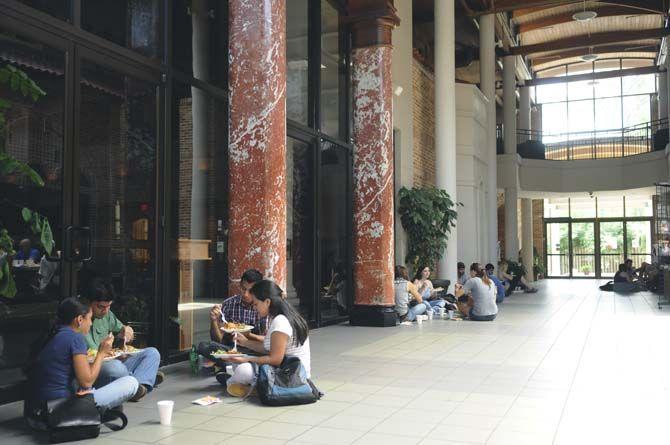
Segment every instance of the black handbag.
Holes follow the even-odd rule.
[[[46,421],[49,433],[49,438],[51,443],[58,443],[95,438],[99,436],[101,424],[101,414],[94,401],[93,394],[86,394],[81,396],[77,395],[71,397],[52,400],[46,402]]]

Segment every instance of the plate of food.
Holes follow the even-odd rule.
[[[217,359],[223,359],[237,357],[246,357],[247,355],[248,354],[241,353],[235,349],[230,349],[232,350],[227,351],[223,349],[220,349],[211,354],[213,357]]]
[[[255,328],[252,326],[244,323],[234,322],[226,322],[221,328],[224,332],[229,333],[241,332],[239,333],[250,332]]]
[[[87,352],[87,357],[88,361],[92,363],[95,359],[97,355],[98,351],[95,349],[88,349]],[[124,354],[124,353],[117,350],[112,350],[110,355],[104,358],[105,361],[115,359]]]

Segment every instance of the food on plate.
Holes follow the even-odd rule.
[[[237,322],[226,322],[223,327],[224,329],[229,330],[243,330],[247,328],[247,326],[245,323]]]
[[[219,349],[213,353],[214,356],[227,355],[231,355],[240,354],[240,352],[235,349],[231,349],[230,351],[227,351],[223,349]]]

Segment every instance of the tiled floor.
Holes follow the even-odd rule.
[[[271,409],[251,401],[239,403],[228,397],[223,404],[207,408],[189,404],[193,400],[205,394],[220,394],[220,388],[212,378],[191,377],[183,366],[173,370],[167,383],[140,403],[126,405],[132,423],[126,430],[115,433],[106,432],[94,443],[102,445],[147,443],[204,445],[209,444],[484,444],[670,444],[666,421],[670,404],[670,308],[658,311],[655,296],[646,293],[624,296],[599,291],[595,280],[553,280],[540,283],[541,292],[533,295],[515,294],[502,306],[499,318],[493,323],[433,320],[420,325],[381,329],[336,326],[312,332],[313,372],[317,384],[327,395],[315,405]],[[18,404],[0,407],[0,431],[4,445],[38,443],[40,439],[29,435],[21,426]],[[173,427],[158,425],[155,402],[164,398],[176,401]]]

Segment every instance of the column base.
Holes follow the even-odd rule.
[[[350,312],[350,325],[355,326],[382,327],[389,327],[397,325],[397,316],[393,307],[391,306],[380,306],[354,305]]]

